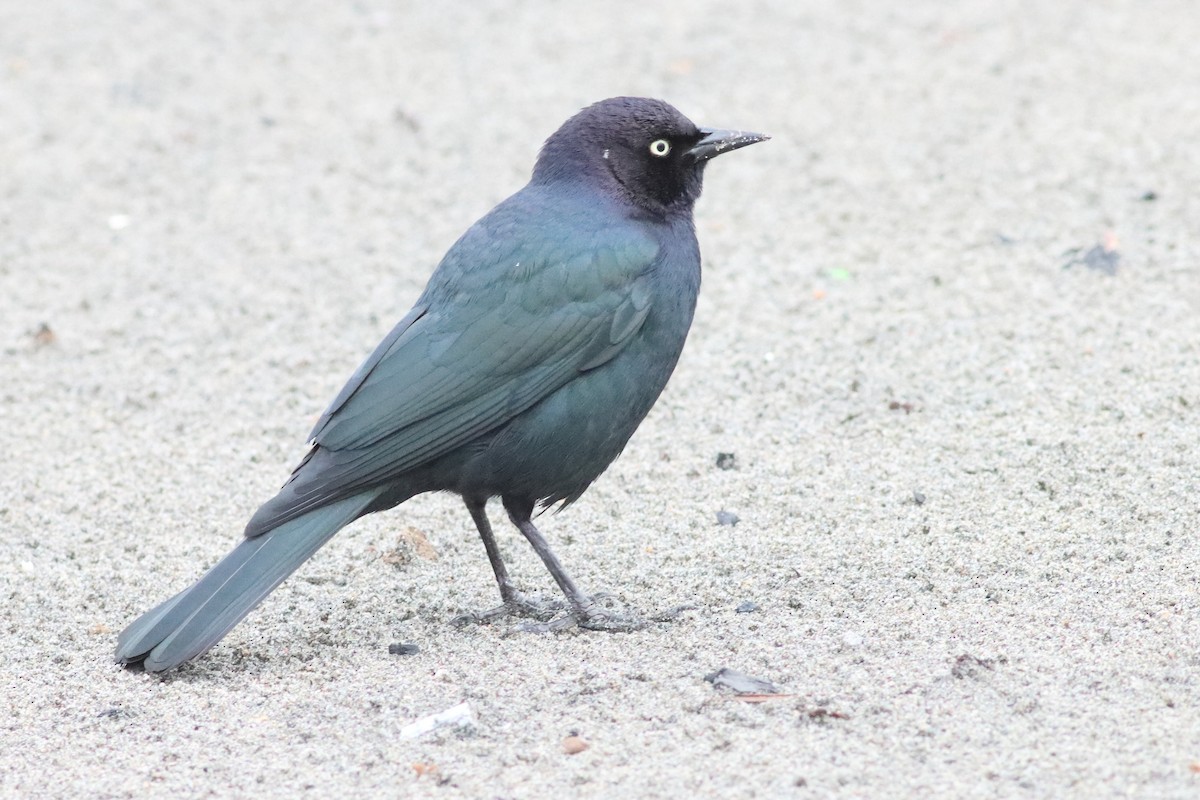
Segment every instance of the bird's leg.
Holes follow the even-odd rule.
[[[465,499],[466,506],[476,525],[484,545],[498,585],[502,600],[507,603],[516,596],[517,592],[509,577],[486,513],[486,499],[478,498]]]
[[[503,502],[512,523],[519,529],[542,560],[571,605],[572,613],[566,622],[558,620],[539,626],[524,626],[525,631],[542,632],[567,627],[571,619],[581,627],[595,630],[618,631],[631,631],[643,628],[646,624],[641,620],[616,615],[598,606],[594,600],[580,591],[561,564],[545,539],[531,521],[533,502],[504,495]]]
[[[486,498],[471,497],[463,499],[476,525],[484,545],[497,582],[503,605],[482,612],[460,615],[453,620],[454,624],[479,623],[488,623],[507,616],[529,616],[537,618],[547,618],[562,610],[563,604],[558,601],[547,602],[528,597],[519,591],[510,579],[486,513]]]

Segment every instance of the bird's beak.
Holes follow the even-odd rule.
[[[759,142],[769,140],[769,136],[763,134],[745,131],[723,130],[703,128],[699,132],[704,137],[686,152],[696,162],[702,162],[724,153]]]

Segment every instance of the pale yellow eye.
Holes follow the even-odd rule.
[[[664,157],[669,154],[671,147],[670,142],[665,139],[659,139],[652,142],[649,146],[650,153],[656,157]]]

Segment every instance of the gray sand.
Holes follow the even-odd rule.
[[[8,796],[401,796],[452,798],[687,797],[1194,797],[1200,794],[1200,452],[1200,10],[1191,2],[891,3],[727,3],[480,4],[288,3],[9,3],[0,17],[0,511],[3,642],[0,792]],[[646,614],[694,602],[679,620],[630,635],[506,636],[503,627],[452,628],[449,619],[496,599],[483,549],[456,498],[428,496],[346,530],[206,657],[168,679],[128,673],[109,662],[116,633],[134,616],[185,585],[230,548],[247,518],[289,473],[314,417],[417,294],[440,255],[469,223],[525,181],[540,141],[581,105],[615,93],[663,96],[700,122],[768,131],[775,140],[715,162],[697,216],[707,272],[695,328],[672,384],[625,454],[578,505],[541,523],[580,582]],[[723,666],[773,682],[786,696],[751,704],[703,681]],[[522,585],[549,593],[550,578],[507,524],[500,540]],[[476,724],[402,739],[405,725],[466,701]],[[392,642],[417,643],[418,655],[388,655]],[[570,756],[562,743],[575,733],[590,747]],[[736,453],[736,469],[717,468],[718,452]]]

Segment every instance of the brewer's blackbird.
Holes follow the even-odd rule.
[[[599,102],[574,115],[544,143],[528,185],[476,222],[447,252],[416,304],[363,363],[315,424],[309,449],[279,493],[253,514],[238,545],[192,586],[138,618],[119,635],[116,659],[155,672],[173,668],[207,651],[343,526],[366,514],[391,508],[424,491],[450,491],[461,495],[478,529],[499,586],[503,613],[537,613],[539,607],[520,593],[509,579],[484,508],[488,498],[500,497],[510,519],[540,556],[570,604],[566,619],[585,628],[621,628],[627,623],[598,608],[575,586],[530,518],[536,506],[570,505],[616,458],[661,392],[679,357],[693,316],[702,265],[692,216],[707,161],[720,154],[766,139],[762,134],[699,128],[665,101],[621,96]]]

